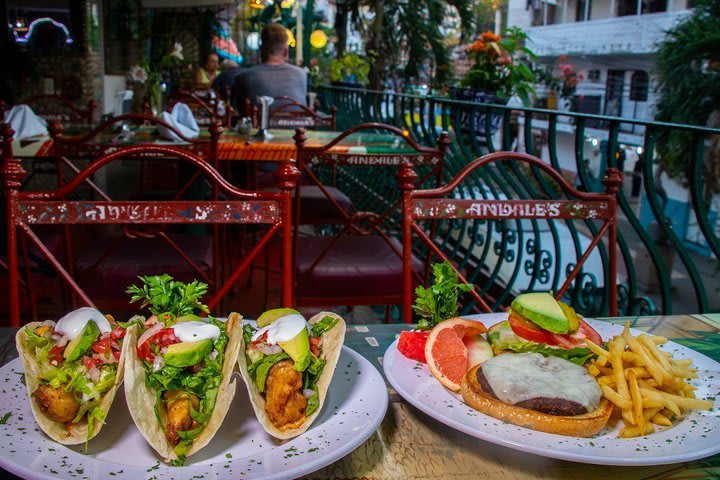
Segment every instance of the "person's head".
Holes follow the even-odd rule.
[[[206,58],[205,67],[204,67],[206,71],[208,71],[213,72],[217,70],[219,65],[219,59],[218,55],[214,53],[210,53]]]
[[[221,70],[226,71],[231,70],[236,68],[239,66],[237,62],[233,60],[229,59],[226,59],[222,61],[221,66]]]
[[[270,23],[261,31],[261,59],[264,63],[270,60],[285,60],[289,57],[288,40],[288,35],[286,29],[282,25],[275,23]]]

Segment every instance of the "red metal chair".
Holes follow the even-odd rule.
[[[171,111],[176,103],[184,103],[189,107],[199,125],[204,126],[210,125],[214,122],[219,122],[228,129],[231,125],[231,121],[233,113],[231,105],[227,102],[224,102],[225,111],[221,114],[220,102],[217,97],[211,97],[207,99],[203,99],[195,93],[180,91],[168,97],[167,106],[167,111]]]
[[[389,305],[402,303],[402,259],[399,239],[400,227],[400,193],[392,178],[393,172],[401,163],[409,162],[428,171],[423,180],[437,184],[441,179],[445,152],[449,144],[447,132],[440,135],[437,148],[422,147],[410,138],[408,133],[390,125],[371,123],[351,128],[324,146],[307,147],[304,129],[298,129],[295,136],[298,152],[298,165],[305,179],[298,184],[295,200],[295,267],[294,272],[295,304],[303,306],[342,305]],[[341,147],[344,140],[353,135],[380,131],[397,140],[396,153],[369,153]],[[309,236],[300,234],[300,225],[323,225],[333,233],[328,236]],[[323,182],[319,170],[327,166],[325,174],[331,180],[329,185]],[[423,267],[422,262],[415,260],[414,265],[418,273]],[[341,179],[344,183],[342,192],[336,185]],[[382,179],[388,179],[384,184],[374,183]]]
[[[283,283],[282,302],[284,306],[291,306],[291,193],[299,174],[292,161],[283,162],[277,173],[279,192],[250,192],[238,189],[230,184],[201,157],[177,147],[162,145],[144,145],[124,148],[105,153],[81,171],[68,183],[53,190],[40,192],[23,192],[19,190],[25,172],[16,158],[7,158],[2,169],[5,190],[7,198],[8,224],[7,234],[10,313],[10,321],[13,326],[20,326],[18,275],[18,232],[33,243],[51,263],[56,271],[83,303],[90,305],[95,304],[71,275],[50,252],[34,232],[33,227],[41,224],[64,225],[128,225],[241,224],[265,224],[269,228],[223,283],[215,289],[208,305],[216,306],[245,271],[255,257],[277,233],[282,235],[282,263]],[[141,158],[145,161],[154,160],[178,160],[189,163],[201,171],[227,199],[150,201],[68,200],[88,178],[104,167],[129,158]],[[13,132],[6,126],[4,142],[9,142]]]
[[[53,94],[42,94],[26,99],[18,103],[27,105],[39,116],[47,120],[57,120],[65,122],[80,123],[84,123],[90,125],[94,125],[94,111],[97,103],[93,100],[88,101],[87,108],[83,109],[74,103],[61,96]]]
[[[496,152],[479,158],[467,165],[446,185],[436,189],[417,190],[415,186],[417,177],[412,165],[408,163],[403,164],[398,175],[399,186],[403,193],[403,320],[409,324],[412,320],[413,285],[412,252],[412,239],[415,235],[430,254],[441,261],[448,260],[448,255],[437,245],[435,236],[418,222],[450,221],[459,219],[476,220],[495,220],[528,219],[534,221],[545,220],[588,219],[602,223],[574,267],[568,270],[565,281],[555,293],[556,298],[561,298],[577,277],[590,254],[600,243],[605,233],[609,234],[607,245],[609,262],[605,283],[610,316],[617,315],[617,292],[615,288],[617,273],[617,238],[616,195],[622,182],[622,173],[616,169],[609,168],[603,181],[606,187],[605,193],[590,193],[578,191],[544,161],[526,154],[513,152]],[[564,192],[566,198],[529,200],[500,199],[474,192],[461,183],[483,169],[493,168],[498,162],[515,162],[517,166],[535,168],[551,180]],[[471,291],[472,299],[481,311],[492,312],[488,303],[475,291]],[[453,265],[463,283],[467,283],[466,276]]]

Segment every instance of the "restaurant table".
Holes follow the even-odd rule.
[[[633,479],[683,480],[713,478],[720,478],[720,455],[685,463],[661,466],[626,467],[583,464],[547,458],[492,444],[459,432],[427,416],[406,402],[389,386],[390,404],[379,430],[353,452],[333,464],[305,477],[309,479],[408,479],[415,480],[437,478],[468,479],[575,479],[579,480],[608,479],[618,480]],[[720,314],[615,318],[604,320],[620,324],[630,320],[631,327],[646,332],[667,337],[714,359],[720,361]],[[382,373],[382,358],[386,349],[408,325],[348,325],[345,345],[359,353],[368,360]],[[0,328],[0,364],[3,365],[17,357],[14,342],[15,328]],[[3,478],[16,478],[1,470]]]
[[[297,155],[293,137],[296,131],[287,129],[269,129],[270,137],[266,139],[258,139],[240,135],[236,131],[227,129],[219,138],[218,157],[221,161],[243,160],[248,161],[279,161],[291,159]],[[369,132],[355,133],[331,151],[338,153],[404,153],[413,151],[396,135]],[[95,138],[94,143],[128,146],[144,143],[181,146],[184,142],[174,142],[160,138],[152,127],[136,127],[131,129],[132,134],[119,142],[117,133],[104,133]],[[45,135],[13,141],[13,155],[22,159],[48,158],[53,156],[52,139]],[[342,132],[308,130],[306,146],[318,146],[327,144]],[[87,126],[82,127],[71,125],[62,132],[66,136],[75,136],[90,132]],[[198,139],[209,139],[208,133],[204,130]]]

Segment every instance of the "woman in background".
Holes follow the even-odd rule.
[[[212,83],[219,74],[219,59],[218,55],[214,53],[210,53],[207,57],[204,66],[198,68],[195,74],[195,90],[206,90],[210,89]]]

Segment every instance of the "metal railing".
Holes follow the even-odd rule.
[[[476,103],[435,96],[424,96],[323,85],[316,90],[324,110],[338,107],[337,127],[339,131],[364,122],[381,122],[407,129],[416,140],[432,146],[441,131],[449,131],[453,141],[446,158],[444,180],[452,178],[468,162],[484,154],[501,150],[521,151],[538,156],[575,183],[580,190],[600,192],[606,167],[619,167],[617,153],[621,144],[631,145],[644,156],[644,168],[637,172],[627,165],[624,185],[618,196],[619,216],[618,252],[620,275],[617,287],[620,315],[688,313],[720,311],[720,251],[719,224],[720,197],[707,192],[704,175],[707,142],[720,139],[720,129],[515,106]],[[445,252],[469,274],[469,279],[494,301],[493,308],[500,308],[523,290],[556,290],[598,226],[595,221],[520,221],[496,220],[475,225],[450,221],[437,227],[435,233]],[[559,192],[537,169],[523,170],[513,165],[502,165],[480,173],[464,191],[469,198],[556,198]],[[607,314],[607,244],[600,244],[565,298],[584,314],[596,316]],[[686,179],[679,182],[661,174],[655,147],[658,134],[679,130],[691,138],[693,148],[687,159]],[[638,198],[630,194],[634,176],[642,191]],[[641,135],[625,135],[627,127]],[[593,157],[591,147],[598,144],[597,157]],[[666,186],[675,189],[668,196]]]

